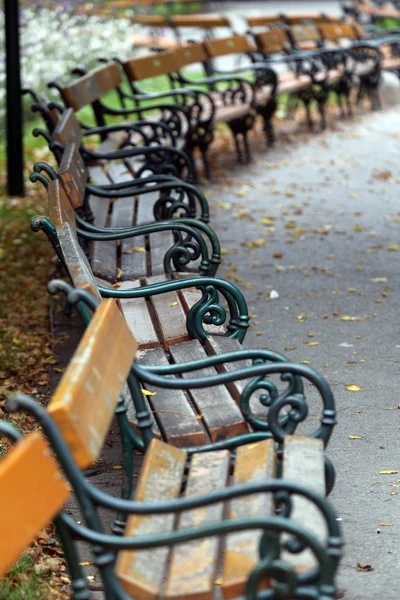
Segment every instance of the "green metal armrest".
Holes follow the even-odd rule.
[[[227,311],[219,302],[219,293],[223,296],[229,308],[229,317],[226,336],[235,338],[242,342],[249,326],[249,317],[246,300],[238,288],[233,284],[223,279],[208,277],[195,277],[191,278],[157,283],[138,288],[122,290],[98,286],[99,291],[103,298],[145,298],[173,291],[195,287],[202,292],[202,297],[189,311],[187,315],[187,330],[191,337],[204,342],[207,337],[207,333],[203,326],[211,324],[218,326],[224,325],[228,318]]]

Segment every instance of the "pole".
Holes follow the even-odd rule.
[[[23,163],[23,140],[21,87],[20,66],[19,21],[19,4],[18,0],[4,0],[5,18],[6,56],[6,93],[7,99],[6,106],[7,114],[6,118],[7,136],[7,184],[8,194],[14,196],[24,196]]]

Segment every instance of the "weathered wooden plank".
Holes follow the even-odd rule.
[[[173,344],[191,339],[187,331],[186,322],[186,316],[183,309],[176,292],[174,291],[151,296],[151,301],[165,348],[168,349]],[[164,276],[154,276],[145,279],[147,285],[162,282],[168,279]]]
[[[57,513],[67,500],[70,493],[69,488],[63,475],[43,436],[40,432],[35,432],[28,435],[18,442],[0,462],[0,529],[1,533],[0,552],[0,576],[4,575],[40,531]]]
[[[92,246],[91,264],[94,275],[105,279],[114,282],[117,274],[117,242],[113,240],[107,241],[95,241]]]
[[[206,340],[205,347],[208,355],[218,355],[243,350],[243,347],[237,339],[219,335],[209,335]],[[216,369],[220,372],[231,372],[239,370],[252,365],[252,360],[243,360],[224,363],[217,366]],[[268,409],[261,404],[259,400],[261,393],[256,391],[252,396],[250,402],[250,406],[252,410],[259,418],[267,419]],[[242,391],[251,380],[247,379],[227,383],[226,385],[232,396],[239,404]]]
[[[117,271],[117,242],[113,240],[103,242],[95,241],[90,245],[91,253],[91,263],[94,275],[115,282]],[[109,212],[111,204],[109,199],[97,197],[93,195],[89,195],[89,204],[94,216],[94,224],[100,227],[105,227],[107,224]],[[93,182],[99,185],[109,184],[110,182],[100,166],[90,167],[90,175]]]
[[[190,390],[190,395],[198,411],[202,416],[208,432],[212,440],[216,441],[220,439],[225,439],[248,431],[247,425],[234,399],[233,399],[224,385],[219,385],[213,387]],[[184,363],[189,361],[202,359],[206,357],[205,350],[197,340],[190,340],[192,341],[171,346],[170,351],[175,363]],[[216,370],[212,367],[195,371],[182,375],[185,378],[216,375]]]
[[[220,542],[217,537],[210,537],[178,545],[173,549],[165,596],[169,600],[185,599],[189,600],[201,598],[201,600],[212,600],[216,568]],[[226,486],[229,472],[230,460],[230,454],[227,450],[195,455],[192,459],[184,497],[191,497],[212,492]],[[195,528],[208,523],[215,523],[221,520],[223,512],[223,503],[183,512],[179,520],[178,529]]]
[[[283,468],[283,478],[308,486],[325,497],[325,482],[324,449],[322,440],[296,436],[287,436],[284,441]],[[300,496],[294,496],[292,500],[293,504],[291,519],[301,524],[306,530],[314,535],[321,543],[326,544],[327,530],[325,522],[320,512],[312,502]],[[285,554],[284,559],[301,571],[313,568],[317,563],[312,553],[308,549],[298,554]]]
[[[144,298],[136,298],[134,299],[120,299],[121,308],[128,325],[134,335],[140,349],[145,349],[154,348],[160,346],[160,342],[157,335],[151,316],[148,309],[148,301]],[[124,281],[120,283],[120,290],[140,287],[139,281]]]
[[[65,223],[57,232],[58,237],[65,262],[68,268],[69,274],[73,283],[74,287],[86,289],[90,291],[98,300],[101,300],[93,274],[83,250],[80,245],[74,231],[70,227],[69,223]]]
[[[180,447],[187,447],[205,444],[207,440],[206,434],[202,425],[189,401],[188,394],[180,390],[170,390],[157,387],[146,384],[145,388],[156,395],[148,397],[153,413],[159,424],[164,439],[175,446]],[[139,364],[156,366],[169,364],[165,352],[161,349],[156,349],[137,353],[136,359]]]
[[[82,468],[86,468],[97,459],[110,425],[119,397],[123,388],[137,348],[137,344],[127,325],[125,320],[114,300],[110,299],[101,302],[85,332],[53,396],[48,408],[49,412],[57,424],[77,463]]]
[[[157,440],[153,439],[146,453],[134,499],[140,501],[152,501],[173,499],[179,495],[186,461],[186,453],[178,449]],[[141,600],[157,600],[166,570],[169,548],[159,548],[149,550],[120,552],[116,567],[116,573],[124,589],[136,599]],[[128,520],[125,532],[125,536],[135,536],[165,533],[172,531],[174,524],[174,515],[155,515],[145,516],[131,515]]]
[[[148,275],[147,262],[147,256],[148,254],[146,249],[145,238],[144,236],[137,236],[122,240],[121,249],[121,267],[122,273],[121,280],[130,280],[139,278]]]
[[[259,561],[259,546],[261,531],[249,530],[227,535],[226,540],[222,581],[222,589],[224,598],[234,598],[244,595],[246,582],[250,573]],[[262,442],[239,447],[236,452],[235,468],[232,485],[266,480],[275,478],[276,454],[273,440],[266,440]],[[265,493],[240,498],[232,501],[230,505],[229,518],[233,520],[246,517],[270,516],[274,511],[273,498],[271,493]]]
[[[167,252],[173,245],[174,241],[172,233],[168,231],[163,231],[154,233],[149,236],[150,248],[150,254],[151,272],[153,276],[160,275],[165,273],[164,262],[164,258]]]

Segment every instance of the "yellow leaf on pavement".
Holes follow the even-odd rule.
[[[362,390],[362,386],[359,386],[355,384],[348,384],[350,385],[346,385],[345,388],[347,391],[356,392],[360,391]]]

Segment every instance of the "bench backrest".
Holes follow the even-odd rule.
[[[309,22],[317,24],[326,22],[337,21],[338,18],[322,14],[296,14],[294,15],[289,15],[285,16],[285,21],[290,25],[294,25]]]
[[[150,56],[126,61],[123,65],[125,71],[128,77],[131,81],[140,81],[149,78],[165,75],[177,71],[178,67],[175,58],[175,51],[165,51]]]
[[[175,59],[178,69],[181,69],[182,67],[196,63],[204,63],[208,58],[208,56],[205,45],[204,43],[194,43],[180,48],[179,48],[174,51]]]
[[[81,469],[86,468],[98,458],[111,423],[117,403],[122,392],[137,349],[137,344],[115,300],[109,299],[100,303],[82,338],[80,343],[63,376],[47,409],[57,424],[76,462]]]
[[[319,25],[319,29],[321,36],[324,40],[335,41],[342,39],[353,39],[357,36],[352,25],[348,23],[323,23]]]
[[[96,101],[106,92],[112,90],[122,82],[121,72],[116,62],[110,62],[101,66],[79,78],[69,86],[62,89],[63,99],[67,106],[72,108],[76,111]]]
[[[165,27],[167,24],[167,17],[160,15],[135,15],[132,19],[133,22],[144,26],[153,27]]]
[[[258,15],[256,16],[249,16],[246,18],[247,22],[250,27],[262,27],[272,25],[281,22],[282,18],[280,16],[262,15]]]
[[[261,52],[269,54],[271,53],[282,52],[288,47],[290,47],[290,42],[288,38],[287,34],[284,30],[280,29],[274,29],[269,31],[263,32],[255,35],[255,40],[258,48]]]
[[[78,148],[82,141],[82,128],[72,108],[68,108],[63,113],[59,119],[57,124],[52,134],[53,139],[64,145],[64,146],[73,142]]]
[[[217,14],[190,14],[188,15],[174,15],[170,17],[169,22],[172,26],[182,28],[194,28],[209,29],[226,27],[230,27],[230,21],[226,16]]]
[[[94,277],[86,256],[78,241],[76,229],[75,212],[66,193],[61,184],[59,179],[49,182],[48,189],[48,194],[49,216],[51,220],[56,228],[58,240],[67,270],[75,288],[79,288],[89,291],[101,302],[101,298]]]
[[[248,36],[244,35],[237,35],[213,40],[208,40],[203,43],[209,57],[214,58],[231,54],[254,51],[255,49]]]
[[[297,24],[290,26],[289,30],[292,38],[295,44],[300,46],[305,43],[310,42],[317,42],[321,40],[321,36],[317,26],[314,24],[311,23],[307,24]]]
[[[86,184],[88,179],[88,170],[79,151],[79,147],[74,143],[68,143],[65,148],[63,154],[60,164],[58,174],[64,188],[74,208],[80,208],[83,204],[85,193]]]
[[[0,552],[0,576],[4,576],[32,540],[59,511],[68,499],[70,491],[66,481],[46,441],[40,432],[34,432],[19,440],[0,461],[0,529],[1,533]]]

